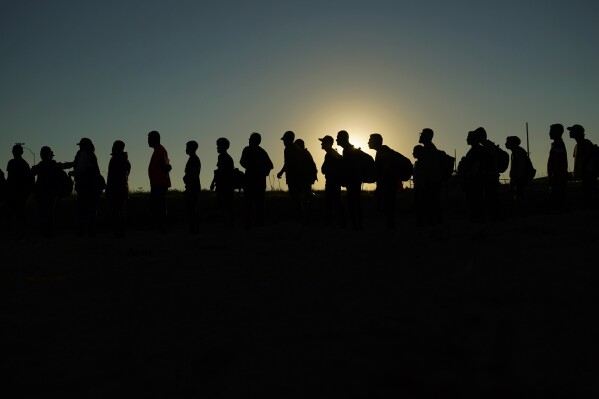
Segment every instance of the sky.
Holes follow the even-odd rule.
[[[387,145],[409,157],[423,127],[434,129],[434,144],[460,159],[467,152],[466,133],[482,125],[491,140],[504,146],[506,136],[519,136],[526,149],[527,123],[530,154],[539,176],[543,176],[550,145],[548,134],[550,124],[583,125],[588,139],[599,144],[599,50],[599,1],[446,1],[310,0],[298,1],[76,0],[0,0],[0,169],[6,169],[14,142],[25,143],[25,158],[31,165],[39,161],[39,149],[46,144],[53,149],[57,161],[73,161],[80,137],[89,137],[94,143],[101,170],[106,176],[112,142],[123,139],[132,164],[130,190],[150,190],[147,169],[152,150],[147,145],[147,132],[159,130],[173,167],[171,174],[173,189],[184,189],[185,143],[195,139],[199,144],[202,188],[209,187],[217,161],[216,140],[224,136],[232,142],[229,152],[237,165],[251,132],[258,132],[275,166],[267,187],[286,190],[285,180],[275,176],[283,164],[282,134],[288,129],[304,140],[319,169],[325,156],[317,138],[348,130],[351,143],[373,153],[366,145],[370,133],[380,133]],[[564,138],[568,151],[573,152],[574,142],[565,131]],[[324,178],[321,173],[314,189],[324,188]]]

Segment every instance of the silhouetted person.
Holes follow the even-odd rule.
[[[483,189],[485,208],[486,218],[492,221],[499,219],[499,211],[498,192],[500,184],[499,181],[500,173],[497,172],[497,164],[499,161],[496,155],[496,144],[487,138],[487,131],[482,127],[475,129],[475,133],[479,136],[478,140],[484,149],[484,161],[481,165],[481,169]]]
[[[229,139],[223,138],[219,138],[216,142],[218,156],[216,168],[213,179],[210,186],[211,190],[216,191],[217,200],[217,204],[221,217],[224,221],[226,229],[232,229],[234,220],[234,190],[233,179],[234,161],[227,151],[230,145]]]
[[[304,156],[302,159],[302,189],[303,193],[302,197],[304,198],[305,202],[306,215],[312,217],[312,203],[313,198],[312,185],[318,180],[317,177],[318,169],[310,152],[305,146],[305,143],[303,139],[296,139],[295,143],[301,150]]]
[[[128,180],[131,169],[131,165],[128,159],[128,154],[124,151],[125,143],[120,140],[116,140],[113,144],[108,169],[106,193],[112,220],[112,226],[115,237],[122,237],[125,233],[125,208],[129,193],[129,187]]]
[[[199,229],[199,206],[198,202],[201,189],[200,178],[201,166],[201,162],[196,152],[199,146],[195,140],[187,141],[185,152],[188,155],[188,159],[185,166],[183,179],[185,186],[184,196],[185,198],[185,210],[189,225],[189,231],[192,235],[198,233]]]
[[[576,124],[568,128],[570,137],[577,141],[574,150],[574,167],[573,174],[574,178],[581,181],[584,204],[587,209],[597,209],[597,166],[594,161],[592,154],[593,150],[593,143],[589,140],[585,138],[585,129],[580,125]]]
[[[34,195],[38,210],[38,221],[40,232],[43,236],[48,237],[53,234],[54,226],[54,215],[56,204],[60,194],[60,175],[63,165],[58,163],[53,159],[54,154],[50,147],[45,146],[40,149],[40,155],[41,161],[32,168],[32,174],[37,177],[35,184]]]
[[[465,193],[469,211],[471,223],[481,223],[485,222],[485,214],[484,177],[485,164],[489,164],[488,156],[482,146],[480,136],[474,131],[469,131],[466,140],[470,148],[464,157],[463,156],[458,165],[458,175]]]
[[[100,172],[94,146],[92,142],[89,138],[82,138],[78,144],[79,150],[76,154],[74,161],[66,165],[72,166],[73,170],[68,174],[74,177],[75,181],[75,190],[77,193],[77,235],[81,237],[85,235],[94,236],[96,232],[97,210],[101,193],[105,189],[103,179]]]
[[[552,124],[550,127],[549,136],[552,141],[547,164],[547,173],[550,191],[549,210],[550,213],[564,213],[567,209],[567,183],[569,179],[568,162],[566,147],[562,137],[564,130],[563,124]]]
[[[516,136],[507,136],[505,146],[511,151],[510,164],[510,194],[514,200],[520,216],[525,216],[529,214],[530,208],[528,196],[528,189],[532,178],[530,173],[532,166],[526,150],[520,146],[521,140]]]
[[[305,223],[307,210],[306,207],[307,200],[306,195],[306,177],[304,173],[305,159],[305,153],[294,143],[295,135],[293,131],[286,131],[281,139],[285,147],[284,152],[284,165],[278,173],[276,177],[280,179],[284,173],[288,189],[296,219],[300,223]]]
[[[353,228],[357,230],[364,230],[362,202],[361,195],[361,186],[362,182],[360,170],[360,162],[359,155],[356,148],[349,142],[349,135],[347,131],[342,130],[337,133],[336,142],[343,150],[342,155],[345,163],[346,171],[346,186],[349,218]]]
[[[170,172],[172,168],[168,156],[167,150],[161,145],[159,132],[155,131],[148,132],[148,144],[153,150],[148,169],[148,173],[150,182],[150,202],[152,218],[161,233],[166,233],[166,218],[167,214],[166,197],[169,187],[171,187]]]
[[[398,188],[401,183],[399,172],[395,159],[396,155],[394,150],[383,144],[383,139],[381,135],[377,133],[370,134],[368,144],[369,148],[376,151],[375,161],[376,167],[376,184],[375,195],[378,207],[384,213],[386,229],[395,229],[395,212]]]
[[[29,164],[23,158],[23,148],[20,144],[15,144],[12,149],[13,158],[8,162],[7,167],[6,189],[7,197],[6,201],[9,233],[16,237],[20,237],[23,233],[27,218],[27,214],[26,210],[27,204],[27,200],[33,190],[34,180]]]
[[[345,164],[342,156],[337,150],[333,148],[334,140],[332,136],[327,135],[322,138],[318,138],[321,142],[321,146],[325,153],[324,161],[321,167],[321,172],[325,177],[324,204],[324,221],[326,226],[330,226],[333,222],[333,218],[336,218],[339,226],[345,229],[346,225],[346,213],[344,203],[343,205],[341,194],[342,188],[345,184]]]
[[[425,215],[423,222],[429,225],[437,225],[442,222],[441,195],[442,176],[441,173],[440,156],[439,151],[432,141],[434,134],[433,130],[429,128],[424,128],[419,135],[419,142],[422,146],[421,154],[419,154],[420,194],[420,198],[422,202],[422,209]]]
[[[244,148],[240,160],[240,164],[245,170],[244,204],[245,222],[246,229],[262,224],[264,215],[266,184],[266,180],[274,166],[267,152],[260,146],[261,142],[261,135],[254,131],[249,138],[249,145]]]

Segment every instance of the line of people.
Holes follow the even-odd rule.
[[[77,233],[81,236],[95,234],[98,203],[104,191],[109,207],[115,236],[123,236],[125,232],[125,207],[129,193],[128,180],[131,168],[124,142],[117,139],[113,144],[106,181],[100,172],[93,142],[88,138],[82,138],[78,144],[79,148],[72,162],[56,162],[51,148],[45,145],[40,151],[41,161],[32,167],[23,159],[23,146],[17,143],[12,147],[13,158],[7,164],[7,179],[0,170],[0,186],[5,198],[8,229],[15,235],[21,235],[28,197],[33,193],[37,206],[41,235],[52,235],[54,209],[59,198],[70,194],[73,188],[77,195]],[[345,228],[349,223],[355,230],[364,230],[360,149],[351,144],[348,131],[340,130],[335,139],[329,135],[319,138],[325,156],[320,171],[325,178],[324,201],[324,225]],[[499,215],[498,200],[499,176],[504,170],[501,166],[499,146],[488,139],[486,130],[480,127],[467,133],[466,141],[470,149],[457,165],[455,176],[463,188],[473,222],[479,223],[495,219]],[[413,148],[412,156],[415,160],[412,173],[415,206],[418,224],[435,225],[442,223],[441,188],[445,180],[439,151],[433,143],[434,131],[426,127],[419,134],[419,144]],[[296,139],[294,131],[286,131],[281,139],[284,146],[284,163],[277,175],[279,179],[285,175],[290,201],[290,208],[299,223],[310,223],[313,192],[312,187],[318,178],[318,168],[302,139]],[[243,184],[245,228],[261,225],[264,215],[266,181],[274,166],[266,150],[261,147],[261,134],[253,132],[238,162],[245,171]],[[397,193],[403,186],[395,160],[397,152],[384,144],[382,135],[374,133],[369,136],[368,147],[375,151],[377,205],[389,230],[395,228]],[[150,131],[147,136],[148,144],[153,150],[148,169],[152,218],[158,231],[166,233],[166,195],[171,186],[169,157],[157,131]],[[585,205],[592,209],[597,209],[597,180],[599,163],[597,146],[585,138],[585,129],[579,125],[568,127],[571,138],[575,140],[573,177],[581,182]],[[570,179],[566,147],[562,137],[565,128],[560,124],[552,124],[549,133],[552,143],[547,165],[549,187],[550,213],[567,212],[567,183]],[[215,191],[219,214],[226,228],[232,228],[234,222],[235,164],[228,152],[230,141],[220,137],[216,142],[218,160],[210,188]],[[528,187],[536,172],[518,137],[508,136],[504,145],[511,153],[509,159],[510,193],[521,216],[529,214]],[[200,159],[197,154],[198,143],[192,140],[186,143],[187,160],[183,177],[186,215],[191,234],[199,232]],[[342,150],[341,154],[332,146],[336,143]]]

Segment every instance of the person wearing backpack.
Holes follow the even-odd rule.
[[[482,127],[478,127],[474,132],[483,149],[483,161],[481,164],[481,168],[486,218],[491,221],[495,221],[499,219],[500,215],[500,211],[498,199],[498,192],[500,185],[499,178],[501,173],[505,171],[509,163],[509,154],[492,141],[488,139],[486,130]]]
[[[80,238],[86,234],[91,237],[96,235],[96,227],[98,207],[100,196],[105,187],[104,179],[100,172],[97,158],[95,152],[95,147],[91,139],[83,137],[77,144],[80,147],[76,154],[73,162],[63,165],[68,168],[74,168],[69,173],[75,180],[75,190],[77,193],[77,234]]]
[[[343,149],[342,156],[345,164],[346,172],[346,186],[349,218],[353,228],[356,230],[364,230],[362,200],[362,192],[361,188],[362,182],[362,174],[360,168],[360,150],[350,143],[349,138],[349,134],[346,130],[341,130],[337,133],[336,142]]]
[[[301,151],[303,155],[301,164],[302,166],[302,196],[305,201],[306,215],[310,217],[312,213],[312,196],[313,198],[312,185],[318,180],[317,177],[318,169],[309,150],[306,147],[303,139],[296,139],[294,143]]]
[[[562,138],[564,128],[562,124],[551,124],[549,132],[549,136],[552,141],[547,164],[547,173],[549,184],[549,213],[564,213],[567,209],[567,183],[569,179],[568,164],[568,158],[565,144]]]
[[[325,152],[324,162],[321,167],[321,172],[325,177],[324,204],[324,218],[325,226],[330,226],[333,220],[335,216],[341,229],[346,227],[346,211],[341,197],[342,187],[345,183],[345,165],[342,156],[337,150],[333,148],[334,140],[331,135],[326,135],[322,138],[318,138],[321,143],[321,147]]]
[[[425,214],[425,223],[432,226],[440,224],[442,220],[441,197],[441,190],[442,180],[440,158],[440,152],[432,141],[435,132],[429,128],[424,128],[419,135],[419,143],[423,146],[422,150],[417,150],[418,154],[419,172],[420,200],[422,201]]]
[[[281,138],[284,145],[284,165],[277,174],[277,178],[280,179],[285,174],[289,195],[291,199],[294,215],[298,223],[303,224],[306,222],[307,212],[307,180],[305,172],[306,156],[302,149],[295,143],[295,133],[287,130]]]
[[[521,141],[519,137],[515,136],[508,136],[506,139],[505,147],[511,151],[510,168],[509,174],[510,178],[510,185],[509,190],[520,216],[528,216],[530,209],[528,198],[528,187],[534,175],[534,169],[527,153],[520,145]]]
[[[488,156],[485,152],[480,141],[480,136],[474,131],[470,131],[467,135],[466,141],[470,148],[464,157],[463,156],[458,165],[458,177],[465,194],[471,222],[478,224],[486,222],[485,216],[484,172],[488,167]]]
[[[248,145],[243,150],[239,163],[245,169],[246,185],[243,192],[245,209],[245,225],[247,229],[257,225],[261,225],[263,220],[265,204],[266,180],[274,166],[267,152],[260,146],[261,140],[261,134],[254,132],[250,135]]]
[[[398,188],[401,183],[400,172],[397,167],[397,163],[396,159],[398,155],[396,151],[383,144],[383,139],[381,135],[377,133],[370,134],[368,144],[369,148],[376,151],[375,161],[376,167],[376,188],[375,193],[378,209],[383,212],[385,219],[385,225],[388,230],[395,229],[395,212]]]
[[[597,162],[593,156],[594,146],[592,142],[585,138],[585,130],[579,123],[567,128],[570,136],[577,142],[574,148],[574,167],[573,174],[574,178],[581,181],[583,199],[586,209],[596,209],[598,205],[597,202],[597,194],[598,190],[597,183]]]

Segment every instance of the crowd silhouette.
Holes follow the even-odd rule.
[[[101,174],[92,140],[84,137],[78,143],[79,148],[72,162],[56,162],[51,147],[45,146],[40,149],[40,162],[31,167],[23,158],[23,145],[18,143],[12,147],[13,158],[7,163],[6,174],[0,170],[0,198],[8,237],[23,237],[29,196],[33,196],[40,236],[48,237],[54,234],[56,204],[59,200],[76,192],[76,232],[78,236],[95,236],[97,229],[98,208],[103,192],[106,199],[112,231],[115,237],[125,237],[130,165],[124,141],[116,140],[113,144],[106,180]],[[304,142],[290,130],[283,133],[283,164],[276,176],[280,179],[284,176],[288,191],[289,213],[299,225],[312,225],[314,221],[314,185],[320,172],[324,178],[324,193],[319,223],[328,228],[364,230],[363,184],[371,181],[365,178],[363,151],[351,144],[349,133],[345,130],[318,139],[325,154],[323,164],[318,167]],[[470,148],[459,161],[450,158],[454,163],[452,176],[462,191],[471,223],[479,224],[500,220],[503,211],[498,197],[500,174],[509,170],[509,196],[518,216],[525,217],[531,213],[530,186],[537,172],[518,136],[507,136],[504,145],[508,152],[489,139],[483,126],[467,132],[466,141]],[[411,153],[415,161],[406,166],[403,154],[383,144],[383,136],[377,132],[370,135],[367,147],[376,152],[374,159],[376,208],[386,230],[395,230],[398,192],[404,188],[404,182],[411,178],[416,221],[418,226],[438,226],[444,223],[441,189],[448,180],[446,153],[435,146],[433,129],[423,128]],[[579,181],[583,210],[597,210],[598,204],[599,147],[586,138],[584,128],[578,124],[568,127],[570,138],[575,141],[573,152],[573,173],[568,172],[568,153],[562,136],[565,130],[562,124],[552,124],[549,128],[550,149],[547,160],[547,214],[562,214],[570,210],[568,181]],[[266,182],[274,166],[268,153],[261,145],[262,135],[253,131],[238,163],[244,171],[243,188],[243,225],[247,230],[262,225],[265,217]],[[148,218],[157,232],[167,234],[167,194],[171,184],[170,173],[172,169],[167,151],[161,143],[160,132],[152,131],[147,134],[148,146],[153,149],[148,166],[150,188]],[[222,136],[216,142],[218,159],[209,190],[215,191],[218,216],[225,229],[230,230],[235,226],[235,191],[238,186],[235,163],[228,151],[231,142]],[[185,216],[189,234],[198,234],[200,226],[201,161],[197,154],[198,142],[193,140],[186,143],[185,152],[188,156],[183,176]]]

